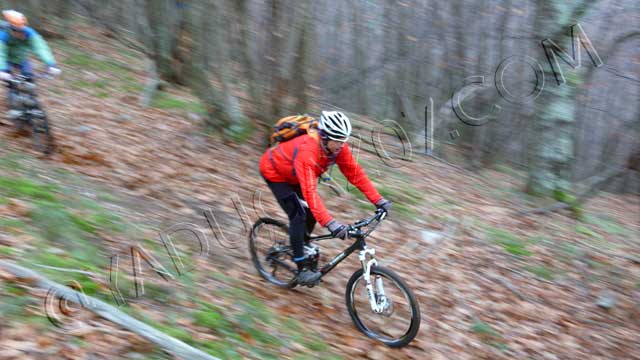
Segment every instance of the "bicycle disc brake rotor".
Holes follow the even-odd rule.
[[[376,295],[376,301],[378,305],[382,308],[382,312],[378,313],[384,316],[389,317],[394,313],[394,310],[393,301],[387,297],[383,295],[382,296]]]

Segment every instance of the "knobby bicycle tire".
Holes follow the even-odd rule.
[[[254,223],[249,238],[249,247],[253,264],[258,272],[264,279],[273,284],[285,288],[294,288],[297,284],[293,277],[287,281],[280,280],[275,276],[271,274],[269,270],[262,266],[260,262],[260,258],[263,254],[257,254],[256,242],[257,232],[261,226],[266,225],[276,226],[281,229],[286,233],[288,233],[288,226],[284,223],[271,218],[263,217]]]
[[[412,314],[411,323],[406,333],[396,339],[388,339],[381,335],[369,329],[361,320],[355,308],[354,297],[354,287],[359,279],[363,276],[364,270],[360,268],[352,275],[347,284],[345,297],[347,309],[356,327],[367,336],[385,343],[387,346],[396,348],[403,347],[410,343],[416,336],[420,326],[421,318],[419,306],[415,296],[411,290],[401,278],[394,272],[386,268],[377,266],[373,266],[370,271],[372,275],[379,275],[387,277],[396,283],[407,297],[410,304]]]

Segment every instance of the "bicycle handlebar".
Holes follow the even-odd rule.
[[[383,209],[376,209],[375,214],[369,217],[348,225],[348,237],[351,237],[357,235],[366,237],[374,230],[380,222],[382,220],[387,216],[387,212]],[[324,240],[334,238],[330,233],[328,234],[314,237],[310,238],[314,241]],[[361,228],[369,225],[376,220],[379,221],[373,227],[369,229],[363,234],[358,232]]]
[[[17,74],[19,75],[12,75],[10,79],[4,80],[7,82],[23,82],[27,80],[29,78],[21,74]],[[32,78],[41,79],[49,79],[53,76],[45,72],[35,72],[32,74]]]
[[[370,225],[372,222],[377,221],[374,227],[368,230],[364,235],[366,236],[371,233],[380,222],[386,217],[387,213],[384,209],[377,209],[374,215],[356,222],[353,224],[349,225],[349,233],[360,230],[363,227]]]

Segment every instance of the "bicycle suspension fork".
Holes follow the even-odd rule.
[[[359,258],[363,268],[363,275],[371,308],[376,313],[381,313],[385,310],[386,304],[386,298],[381,278],[376,276],[375,283],[375,292],[371,278],[371,267],[378,264],[375,258],[375,249],[370,249],[365,246],[363,250],[360,251]],[[383,303],[379,303],[378,299],[382,299]],[[367,255],[369,256],[367,260]]]

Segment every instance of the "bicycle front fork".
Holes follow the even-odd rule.
[[[372,266],[377,265],[377,261],[375,258],[375,249],[365,248],[359,252],[359,259],[363,268],[363,275],[371,308],[373,312],[379,314],[384,312],[388,307],[388,301],[385,294],[381,276],[375,276],[375,291],[374,288],[374,284],[371,278],[371,270]]]

